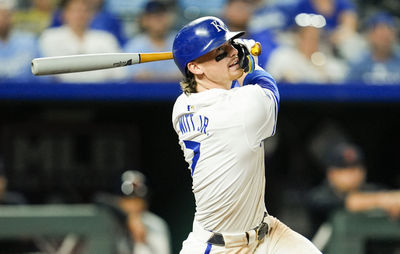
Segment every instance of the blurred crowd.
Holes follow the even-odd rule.
[[[204,15],[213,15],[222,18],[232,30],[246,30],[246,36],[260,42],[264,48],[258,62],[281,83],[354,84],[400,84],[400,73],[397,71],[400,65],[397,23],[400,16],[400,5],[397,1],[351,0],[205,0],[134,0],[0,0],[0,62],[2,66],[0,73],[0,82],[58,82],[85,83],[151,81],[174,81],[180,79],[180,73],[172,60],[162,61],[121,68],[81,73],[36,77],[31,74],[30,66],[32,58],[79,54],[133,52],[154,52],[171,51],[174,38],[177,30],[189,21]]]

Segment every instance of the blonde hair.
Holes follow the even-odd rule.
[[[195,93],[197,92],[196,87],[197,87],[197,83],[193,74],[189,72],[188,72],[187,76],[180,82],[180,84],[182,91],[183,92],[188,95],[188,94]]]

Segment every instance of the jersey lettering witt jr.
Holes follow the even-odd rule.
[[[259,225],[266,210],[264,201],[265,183],[264,151],[263,140],[274,135],[279,104],[279,94],[274,79],[262,69],[258,69],[252,73],[246,76],[243,87],[234,88],[230,90],[218,89],[211,89],[204,92],[180,95],[174,105],[172,118],[173,126],[179,137],[179,142],[192,175],[192,187],[196,203],[195,219],[204,229],[216,232],[244,232]]]

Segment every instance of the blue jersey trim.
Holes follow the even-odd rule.
[[[258,85],[263,88],[266,89],[270,90],[273,94],[277,103],[278,107],[279,106],[280,98],[279,91],[276,83],[272,76],[270,74],[263,70],[255,70],[255,71],[247,75],[245,79],[244,80],[243,85],[247,85],[251,84]]]
[[[207,247],[204,253],[205,254],[209,254],[211,252],[212,244],[208,243]]]
[[[186,140],[183,140],[184,143],[187,149],[189,149],[193,150],[193,155],[191,167],[192,171],[191,174],[193,177],[193,174],[195,170],[200,154],[200,143],[198,142]]]

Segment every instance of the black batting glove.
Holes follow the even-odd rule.
[[[254,40],[236,39],[231,42],[231,43],[234,48],[238,50],[239,65],[244,71],[245,72],[249,73],[253,72],[257,64],[258,57],[257,56],[253,56],[250,52],[252,47],[256,44]]]

